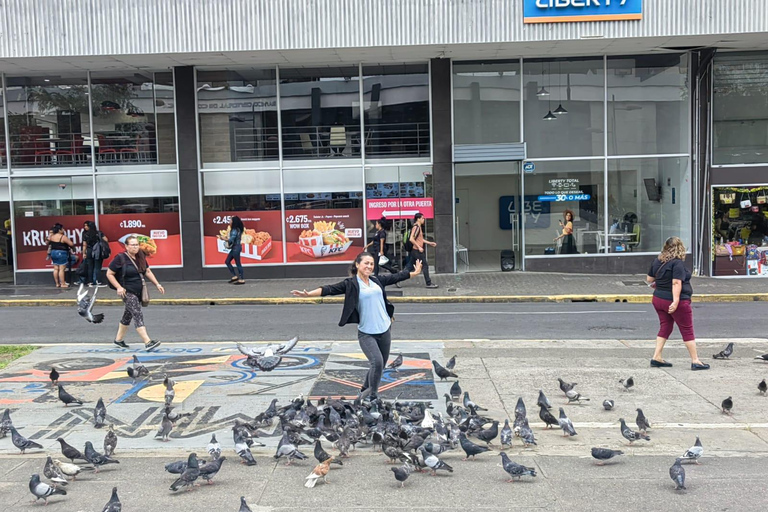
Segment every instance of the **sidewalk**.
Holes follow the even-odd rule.
[[[422,278],[404,282],[402,289],[388,287],[388,296],[395,302],[563,302],[567,301],[628,302],[650,302],[652,290],[645,285],[644,275],[599,275],[514,272],[504,273],[483,273],[440,274],[433,276],[433,281],[439,285],[439,289],[426,289]],[[244,286],[235,286],[219,281],[165,282],[166,295],[162,297],[151,286],[150,291],[155,305],[271,304],[333,302],[340,298],[312,299],[300,299],[289,296],[292,289],[311,289],[324,284],[335,282],[335,278],[308,278],[300,279],[249,280]],[[768,300],[766,281],[759,279],[718,279],[701,277],[693,279],[694,300],[713,302],[759,301]],[[76,289],[60,290],[53,287],[0,285],[0,306],[39,306],[72,305]],[[110,289],[102,288],[99,297],[100,304],[121,304]]]

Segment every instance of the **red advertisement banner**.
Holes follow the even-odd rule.
[[[359,252],[363,250],[364,244],[364,231],[362,209],[333,209],[311,210],[286,210],[286,228],[287,258],[289,262],[352,261]]]
[[[94,220],[94,215],[74,215],[72,216],[56,216],[16,217],[15,222],[15,244],[17,256],[17,266],[19,270],[26,270],[47,269],[53,267],[51,261],[46,259],[48,246],[46,240],[49,232],[55,223],[63,224],[67,236],[75,245],[75,250],[81,260],[83,225],[85,221]]]
[[[367,218],[371,220],[379,219],[383,217],[389,220],[396,219],[412,219],[416,213],[422,213],[428,219],[434,218],[434,205],[433,198],[429,197],[425,198],[379,198],[367,199],[366,203],[367,207]]]
[[[105,214],[99,216],[99,228],[108,239],[111,250],[111,256],[102,266],[107,267],[110,261],[118,254],[125,251],[124,242],[128,235],[136,234],[139,238],[139,242],[150,266],[178,266],[182,265],[180,225],[178,212],[156,213],[137,214],[131,213]]]
[[[220,234],[227,235],[227,229],[231,220],[232,216],[239,216],[245,227],[241,253],[241,261],[244,266],[271,263],[283,263],[283,247],[281,223],[281,212],[276,209],[266,211],[247,211],[207,212],[203,213],[203,229],[206,265],[223,265],[229,251],[226,247],[225,241],[218,238]]]

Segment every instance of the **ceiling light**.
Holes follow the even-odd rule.
[[[541,97],[544,96],[549,96],[550,94],[545,87],[542,86],[540,90],[537,92],[537,96]]]
[[[554,110],[554,114],[561,115],[568,114],[568,112],[561,104]]]
[[[558,118],[551,112],[553,111],[550,111],[544,116],[543,120],[548,121],[555,120]]]

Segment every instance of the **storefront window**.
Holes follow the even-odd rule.
[[[12,180],[15,219],[14,234],[17,257],[17,269],[22,270],[40,270],[53,267],[47,258],[47,246],[46,239],[49,232],[56,222],[62,224],[68,237],[75,245],[75,252],[81,252],[83,225],[85,221],[94,221],[93,183],[92,177],[58,177],[54,178],[28,178]]]
[[[750,187],[713,187],[713,213],[712,234],[713,246],[712,250],[713,276],[737,276],[764,277],[768,276],[768,185]]]
[[[662,54],[620,57],[609,57],[607,62],[608,100],[608,155],[630,155],[687,153],[689,145],[689,109],[690,103],[687,54]]]
[[[428,66],[424,64],[387,66],[363,66],[363,85],[365,116],[365,132],[364,136],[366,159],[400,157],[428,157],[430,153],[429,86]]]
[[[604,156],[604,103],[605,95],[603,59],[524,60],[524,110],[525,138],[529,158],[544,157]]]
[[[280,91],[283,149],[284,159],[310,159],[331,157],[340,158],[360,157],[361,152],[360,109],[358,67],[337,68],[318,68],[280,69]]]
[[[243,265],[284,263],[284,245],[283,241],[280,187],[280,172],[276,170],[261,170],[259,171],[207,172],[203,174],[203,225],[205,266],[224,265],[224,260],[229,252],[222,237],[229,238],[229,225],[233,216],[238,216],[243,222],[246,231],[242,241],[243,248],[241,254]]]
[[[258,70],[216,71],[197,71],[199,126],[201,142],[201,156],[204,167],[214,167],[218,164],[252,161],[276,161],[279,157],[279,145],[277,113],[276,73],[274,69]]]
[[[519,61],[506,62],[501,61],[481,63],[453,63],[453,79],[455,144],[480,144],[521,142],[520,121],[521,82]]]
[[[714,96],[712,109],[713,125],[713,165],[768,163],[768,52],[734,53],[718,53],[714,63]]]
[[[678,236],[690,248],[691,234],[691,181],[688,158],[650,158],[609,160],[608,189],[610,251],[659,252],[668,236]]]
[[[2,84],[0,81],[0,175],[7,174],[7,165],[8,157],[6,136],[5,123],[5,105],[4,101]]]
[[[90,136],[87,79],[85,72],[70,75],[27,77],[6,77],[6,105],[10,136],[10,155],[12,167],[66,167],[90,165]]]

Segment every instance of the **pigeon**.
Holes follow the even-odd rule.
[[[52,386],[54,386],[58,385],[58,381],[60,376],[58,372],[55,368],[56,367],[52,367],[50,372],[49,375],[49,379],[51,380]]]
[[[13,425],[10,415],[10,409],[6,409],[3,414],[0,420],[0,438],[6,437],[7,433],[10,433],[10,430]]]
[[[188,457],[186,468],[176,481],[170,486],[170,491],[176,491],[183,487],[192,486],[199,477],[200,475],[200,470],[197,458],[195,453],[191,453]]]
[[[200,476],[207,481],[208,484],[213,484],[212,480],[214,476],[218,473],[223,463],[226,459],[226,457],[222,456],[204,464],[204,465],[199,467]]]
[[[175,397],[175,392],[174,388],[175,382],[168,378],[167,374],[165,374],[163,382],[166,388],[164,393],[164,397],[165,405],[170,405],[173,401]]]
[[[43,446],[33,441],[29,440],[20,434],[18,432],[12,425],[10,429],[12,440],[13,445],[17,447],[20,451],[20,454],[24,454],[26,450],[36,448],[43,449]]]
[[[452,385],[449,392],[450,394],[451,399],[456,400],[460,398],[462,394],[462,390],[459,384],[459,380],[456,380]]]
[[[560,388],[563,393],[565,393],[570,390],[575,386],[578,384],[576,383],[568,383],[564,381],[560,378],[558,376],[559,386]]]
[[[731,342],[727,344],[727,346],[723,350],[718,353],[713,355],[714,360],[715,359],[727,359],[731,356],[733,352],[734,344],[735,343]]]
[[[320,440],[318,439],[315,443],[313,455],[321,464],[330,458],[332,458],[322,447]],[[343,461],[333,458],[332,463],[339,465],[343,465]]]
[[[759,355],[761,356],[756,356],[755,359],[759,360],[768,361],[768,352],[767,354]]]
[[[669,471],[670,477],[676,485],[675,490],[685,490],[685,470],[681,464],[681,459],[677,458],[674,464],[670,467]]]
[[[451,448],[450,443],[447,442],[443,444],[435,443],[428,441],[424,441],[423,445],[428,453],[435,455],[439,455],[447,451]]]
[[[449,465],[438,458],[438,457],[427,452],[424,446],[422,446],[418,448],[421,453],[422,458],[426,466],[432,470],[432,476],[436,475],[438,470],[445,470],[451,473],[453,472],[453,468]]]
[[[624,387],[625,391],[627,391],[634,386],[634,380],[632,376],[628,377],[630,378],[620,380],[619,383]]]
[[[394,473],[396,481],[400,482],[400,487],[404,487],[404,483],[409,477],[412,470],[409,464],[405,463],[402,467],[394,467],[389,469]]]
[[[473,402],[470,398],[469,393],[465,390],[463,397],[463,403],[464,407],[469,409],[470,407],[476,409],[474,410],[483,411],[487,411],[488,409],[481,406]]]
[[[37,498],[33,501],[37,502],[39,499],[43,499],[46,505],[48,504],[48,498],[53,495],[67,495],[67,491],[63,489],[58,488],[48,485],[47,483],[41,482],[39,474],[33,474],[29,482],[29,491]]]
[[[267,372],[274,370],[282,362],[282,356],[291,351],[296,345],[299,337],[295,337],[283,344],[271,344],[264,347],[255,348],[247,347],[240,343],[237,343],[237,348],[242,354],[247,356],[244,363],[252,368]]]
[[[647,430],[651,428],[651,426],[648,420],[643,413],[642,409],[638,408],[635,410],[637,411],[636,424],[638,428],[642,433],[646,433]]]
[[[628,440],[631,445],[634,441],[641,440],[650,441],[651,438],[639,432],[632,431],[626,424],[625,420],[622,418],[620,418],[621,429],[621,433],[624,438]]]
[[[53,463],[52,458],[48,456],[45,464],[43,472],[44,476],[50,480],[54,483],[54,487],[60,485],[64,486],[68,485],[66,477],[61,471],[58,466]]]
[[[624,453],[623,451],[604,448],[593,447],[591,450],[591,456],[601,462],[596,463],[601,466],[605,464],[605,460],[606,461],[616,456],[621,455]]]
[[[402,366],[403,362],[403,358],[402,354],[398,354],[398,355],[394,361],[387,365],[387,368],[390,369],[394,370],[395,372],[399,372],[399,368]]]
[[[248,466],[252,466],[257,464],[249,448],[249,446],[245,438],[241,435],[240,431],[233,429],[234,448],[236,452],[241,459],[241,463],[247,464]]]
[[[445,368],[449,370],[453,370],[455,368],[456,360],[456,355],[455,355],[451,357],[445,366]]]
[[[566,391],[566,396],[568,399],[568,403],[572,403],[575,402],[579,403],[582,401],[590,401],[590,399],[582,396],[581,394],[577,392],[573,389],[569,389],[571,390]]]
[[[93,314],[92,311],[95,301],[98,288],[95,289],[91,297],[88,296],[88,290],[81,282],[77,294],[77,305],[78,315],[84,318],[89,322],[95,324],[102,323],[105,315],[101,313],[97,314]]]
[[[446,379],[450,377],[458,378],[458,375],[440,365],[436,360],[432,360],[434,372],[440,379],[441,381]]]
[[[184,417],[188,417],[192,415],[192,412],[182,413],[177,412],[171,405],[166,405],[164,410],[168,417],[171,422],[175,424],[179,420]]]
[[[187,462],[183,460],[177,461],[165,464],[164,468],[168,472],[172,474],[182,474],[187,467]]]
[[[93,412],[94,427],[99,428],[103,428],[106,417],[106,408],[104,404],[103,399],[100,397],[97,402],[96,406]]]
[[[560,427],[564,432],[564,437],[569,436],[576,436],[577,434],[570,419],[566,415],[564,410],[561,406],[559,409],[559,416],[558,423]]]
[[[545,406],[540,406],[539,417],[545,424],[545,429],[553,426],[559,426],[559,422],[557,418],[552,415]]]
[[[215,434],[212,434],[212,436],[207,447],[207,450],[213,461],[217,459],[221,456],[221,447],[216,438]]]
[[[473,434],[479,439],[486,442],[490,446],[492,441],[497,437],[499,432],[498,427],[499,421],[493,421],[492,426],[487,429],[481,430]]]
[[[521,417],[526,417],[527,413],[526,409],[525,404],[522,397],[519,397],[514,411],[515,415],[516,418]]]
[[[502,447],[507,446],[511,446],[513,436],[513,432],[509,425],[509,419],[505,419],[504,427],[500,430],[500,440]]]
[[[64,439],[59,437],[60,438],[55,439],[60,443],[62,455],[73,463],[76,460],[80,460],[87,461],[84,455],[77,449],[67,443]]]
[[[694,461],[696,464],[700,464],[698,460],[700,459],[703,454],[703,446],[698,435],[696,438],[695,444],[684,453],[681,458],[684,460]]]
[[[768,391],[768,386],[765,379],[763,379],[758,385],[758,389],[761,394],[765,396],[767,391]]]
[[[127,368],[127,372],[128,376],[134,380],[134,381],[142,377],[149,377],[149,370],[144,365],[140,363],[136,355],[134,353],[133,358],[133,363],[131,367],[130,364]]]
[[[108,502],[107,502],[101,512],[122,512],[122,505],[119,499],[117,491],[117,487],[113,487],[111,496]]]
[[[730,396],[723,400],[721,404],[722,412],[726,414],[731,414],[731,412],[733,405],[733,401],[731,396]]]
[[[519,480],[524,476],[536,477],[537,475],[535,468],[526,467],[511,461],[505,452],[499,452],[502,459],[502,466],[505,472],[507,472],[512,477],[507,482],[514,482],[515,476]]]
[[[318,480],[322,478],[324,483],[328,483],[327,479],[327,475],[330,469],[330,465],[333,460],[333,457],[329,457],[326,461],[319,464],[314,468],[310,474],[306,477],[304,486],[307,488],[314,488]]]
[[[463,432],[459,436],[461,448],[465,452],[466,456],[463,460],[465,461],[472,457],[474,461],[475,456],[482,453],[490,451],[490,448],[484,446],[478,445],[470,441]]]
[[[78,399],[74,397],[65,390],[61,384],[58,384],[58,396],[59,400],[65,404],[65,407],[73,403],[79,405],[83,405],[83,401]]]
[[[614,400],[609,399],[605,399],[603,403],[604,410],[608,411],[612,410],[615,404]]]
[[[551,409],[552,405],[548,399],[545,395],[542,390],[539,390],[539,394],[537,402],[537,405],[542,406],[543,406],[547,409]]]
[[[163,413],[162,421],[158,430],[154,437],[157,438],[161,438],[161,440],[165,442],[169,441],[169,436],[173,427],[173,423],[168,418],[168,413]]]
[[[252,511],[246,502],[245,497],[241,496],[240,500],[241,502],[240,508],[238,512],[252,512]]]
[[[515,427],[514,434],[518,437],[523,441],[524,447],[536,446],[537,445],[534,434],[532,430],[529,426],[526,420],[523,424]]]
[[[83,467],[77,465],[64,462],[54,459],[53,462],[58,468],[65,476],[70,477],[75,481],[78,474],[85,470],[89,471],[95,469],[87,465]]]
[[[114,453],[118,440],[116,435],[114,431],[114,425],[110,423],[108,432],[105,436],[103,444],[104,452],[106,456],[111,457]]]
[[[286,431],[281,439],[279,443],[275,454],[273,457],[277,460],[283,457],[287,457],[288,461],[286,465],[291,465],[294,459],[302,460],[306,460],[307,456],[300,451],[298,449],[290,440]]]
[[[90,441],[85,442],[85,452],[84,452],[86,460],[90,463],[95,467],[95,472],[98,473],[99,469],[97,469],[101,466],[109,464],[119,464],[119,461],[97,452]]]

